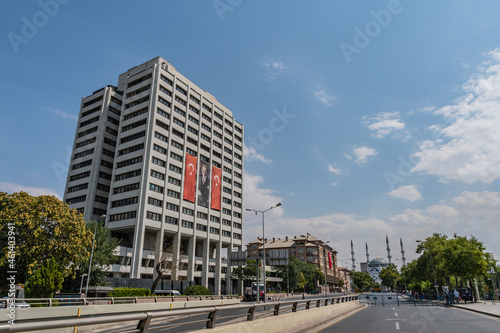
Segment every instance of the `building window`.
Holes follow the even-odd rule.
[[[189,221],[182,220],[182,227],[193,229],[194,227],[194,223]]]
[[[162,207],[162,201],[151,197],[148,197],[148,204],[160,207]]]
[[[162,218],[163,217],[159,214],[148,211],[147,212],[146,218],[149,219],[157,221],[160,221],[161,223]]]
[[[84,195],[82,196],[76,197],[67,199],[66,202],[68,205],[76,203],[86,201],[86,195]]]
[[[197,217],[201,219],[208,220],[208,214],[200,212],[197,212]]]
[[[192,216],[194,216],[194,210],[184,207],[183,208],[182,210],[183,214],[184,214]]]
[[[160,186],[150,183],[149,185],[149,189],[151,190],[159,193],[163,193],[164,192],[164,188]]]
[[[133,183],[135,184],[131,184],[115,188],[114,187],[114,194],[122,193],[139,189],[139,183]]]
[[[127,212],[118,214],[114,214],[110,216],[110,221],[115,221],[129,219],[136,218],[136,211],[129,211],[131,212]]]
[[[158,172],[154,170],[151,170],[151,176],[161,180],[164,180],[165,178],[165,174]]]
[[[207,226],[200,224],[196,224],[196,229],[202,231],[207,231]]]
[[[179,219],[168,216],[164,216],[166,217],[165,222],[171,224],[178,225],[178,220]]]

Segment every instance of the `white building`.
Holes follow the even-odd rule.
[[[231,286],[230,274],[222,254],[234,248],[241,250],[243,226],[242,216],[243,196],[243,126],[234,119],[231,111],[218,102],[211,94],[201,89],[179,73],[164,59],[157,57],[120,75],[117,86],[107,86],[82,99],[64,198],[71,208],[77,209],[89,220],[99,220],[101,215],[106,214],[106,225],[112,232],[112,236],[122,240],[119,251],[120,263],[112,267],[110,276],[117,278],[152,279],[154,274],[155,253],[162,248],[172,252],[171,280],[192,281],[210,288],[216,294],[236,290]],[[201,184],[203,171],[209,179]]]

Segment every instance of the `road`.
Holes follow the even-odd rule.
[[[493,332],[497,333],[500,332],[500,319],[453,308],[423,304],[415,306],[409,302],[401,302],[401,306],[394,305],[386,306],[370,306],[343,319],[311,332],[319,333],[340,332],[368,332],[372,333],[403,332],[415,332],[430,333],[437,332],[466,333],[475,332],[486,333]]]

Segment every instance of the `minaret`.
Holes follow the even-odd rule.
[[[351,240],[351,251],[352,259],[351,257],[352,263],[352,270],[355,271],[355,258],[354,256],[355,252],[354,251],[352,239]]]
[[[402,255],[402,263],[404,267],[406,264],[405,251],[404,251],[402,239],[400,238],[401,253]]]
[[[391,260],[392,256],[390,254],[390,250],[389,243],[387,235],[386,236],[386,243],[387,249],[386,247],[387,252],[387,256],[388,258],[389,264],[391,264]]]
[[[365,243],[366,251],[366,255],[367,265],[370,261],[369,258],[369,254],[367,242]]]

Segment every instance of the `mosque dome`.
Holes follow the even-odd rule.
[[[374,259],[369,262],[368,266],[378,266],[383,265],[381,266],[389,265],[389,262],[382,258],[378,257],[379,258]]]

